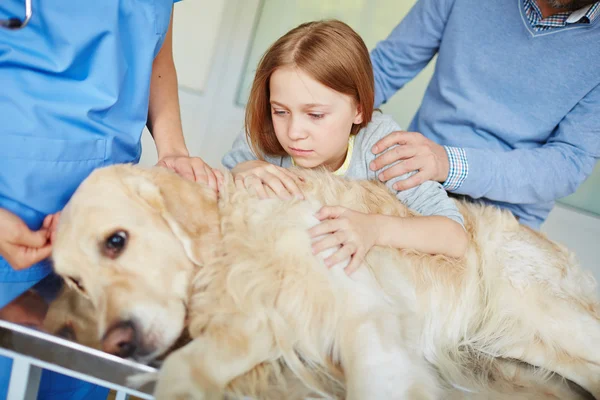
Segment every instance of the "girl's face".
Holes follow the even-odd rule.
[[[352,97],[335,91],[320,83],[296,67],[283,67],[276,70],[270,78],[270,100],[273,124],[277,138],[283,148],[294,160],[297,165],[306,168],[313,168],[323,166],[335,172],[342,165],[346,156],[349,136],[353,124],[358,124],[362,122],[362,115],[356,103]]]

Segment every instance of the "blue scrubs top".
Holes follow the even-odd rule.
[[[33,0],[33,18],[27,26],[18,31],[0,30],[0,206],[20,216],[32,230],[38,229],[46,215],[61,210],[80,183],[96,168],[116,163],[137,162],[141,152],[140,137],[147,119],[152,62],[160,49],[169,25],[173,0],[112,0],[92,1],[55,0],[49,1]],[[50,272],[50,264],[46,261],[26,270],[15,271],[0,256],[0,282],[15,288],[38,281]],[[0,18],[24,17],[24,0],[1,0],[0,5]],[[7,301],[0,292],[0,307]]]

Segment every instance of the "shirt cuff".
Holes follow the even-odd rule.
[[[469,171],[468,162],[465,150],[463,148],[444,146],[444,148],[447,154],[449,163],[449,171],[447,179],[443,184],[443,187],[448,191],[453,191],[458,189],[466,179]]]

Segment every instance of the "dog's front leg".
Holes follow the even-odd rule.
[[[184,347],[167,357],[161,369],[154,396],[158,400],[185,399],[210,400],[222,399],[225,387],[235,378],[249,371],[262,362],[275,358],[274,349],[274,343],[271,333],[263,323],[241,315],[235,315],[218,322],[211,322],[201,335]]]
[[[341,343],[342,362],[346,376],[347,394],[346,400],[365,400],[376,399],[399,400],[431,400],[438,399],[440,394],[439,384],[434,374],[416,349],[416,343],[412,343],[401,334],[403,330],[399,320],[393,315],[384,315],[376,318],[372,315],[358,321],[354,326],[348,326],[344,330],[351,333],[342,338]]]

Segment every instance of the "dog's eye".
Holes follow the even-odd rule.
[[[85,293],[85,289],[79,280],[72,277],[67,277],[68,280],[82,292]]]
[[[108,257],[112,259],[116,258],[122,252],[125,247],[127,242],[128,236],[127,232],[121,230],[115,232],[107,237],[103,244],[103,253]]]

